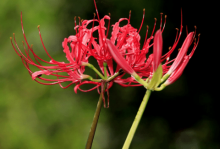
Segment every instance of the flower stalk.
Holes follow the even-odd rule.
[[[89,134],[88,139],[86,144],[86,148],[84,149],[91,149],[94,137],[95,134],[98,121],[101,110],[103,97],[104,94],[100,93],[99,99],[98,101],[96,110],[94,116],[93,120]],[[106,83],[105,82],[103,91],[105,91],[106,87]]]
[[[126,139],[124,144],[122,148],[123,149],[128,149],[130,145],[134,135],[138,126],[142,116],[144,112],[146,106],[148,102],[151,92],[151,90],[147,90],[145,95],[140,106],[136,116],[131,127]]]

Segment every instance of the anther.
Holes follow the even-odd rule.
[[[162,17],[163,13],[159,13],[161,14],[160,27],[160,31],[162,27]]]
[[[141,24],[139,29],[138,32],[139,33],[142,27],[144,21],[145,13],[145,9],[143,9],[143,16]]]
[[[167,15],[165,15],[165,18],[167,18]]]
[[[171,50],[171,46],[167,49]]]
[[[196,28],[198,27],[194,26],[195,29],[198,29]]]
[[[95,18],[96,15],[95,12],[94,14],[93,12]]]
[[[157,18],[153,18],[155,19],[156,22],[157,20]]]
[[[76,15],[74,18],[75,22],[76,20]]]
[[[182,49],[180,48],[177,50],[180,51]]]
[[[10,40],[12,40],[12,37],[10,37]]]
[[[148,30],[149,28],[148,24],[147,26],[146,26]]]
[[[178,31],[180,30],[178,28],[174,28]]]
[[[198,35],[199,38],[200,34],[200,32]]]
[[[129,22],[130,24],[131,13],[131,9],[129,12]]]
[[[36,27],[39,28],[41,26],[39,25]]]
[[[109,16],[111,16],[110,12],[109,14],[108,12]]]

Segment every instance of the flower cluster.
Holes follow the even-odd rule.
[[[32,79],[42,84],[47,85],[59,84],[62,88],[66,88],[75,83],[74,89],[76,93],[78,89],[85,92],[99,88],[100,86],[102,90],[105,83],[107,90],[112,86],[114,82],[126,87],[131,86],[139,86],[143,85],[145,88],[153,90],[161,90],[166,86],[177,80],[181,75],[190,58],[191,58],[198,44],[199,39],[195,40],[196,31],[188,34],[176,58],[170,61],[170,56],[178,44],[182,31],[182,13],[181,16],[181,21],[180,30],[178,30],[173,45],[166,54],[162,55],[162,49],[163,45],[162,34],[164,30],[166,22],[166,17],[163,25],[162,20],[162,13],[161,15],[160,28],[154,35],[156,24],[156,18],[151,36],[147,37],[148,33],[148,25],[147,27],[146,36],[142,48],[140,46],[140,37],[139,33],[143,24],[145,14],[145,10],[143,10],[143,18],[139,30],[130,25],[131,11],[129,14],[129,18],[122,18],[113,25],[111,36],[108,40],[108,34],[110,26],[110,14],[100,19],[97,8],[95,3],[97,18],[95,20],[95,13],[93,20],[81,20],[80,17],[78,25],[75,17],[75,28],[76,34],[64,39],[62,43],[63,51],[66,55],[68,63],[61,62],[57,61],[50,56],[44,45],[39,27],[38,28],[41,41],[44,49],[50,60],[51,61],[46,61],[35,54],[31,45],[29,45],[24,32],[21,13],[21,25],[25,42],[23,42],[25,53],[22,53],[17,44],[14,35],[14,45],[11,38],[12,45],[15,51],[20,57],[24,65],[32,77]],[[101,79],[94,79],[89,75],[84,73],[86,66],[94,70]],[[101,72],[88,62],[90,57],[94,57],[99,65]],[[88,90],[82,90],[80,86],[85,84],[94,84],[95,86]],[[192,43],[194,43],[191,53],[188,55],[186,54],[189,48]],[[40,70],[33,72],[30,67],[31,64]],[[153,53],[147,57],[150,47],[153,47]],[[121,21],[127,21],[127,25],[120,26]],[[113,60],[116,61],[117,65],[116,69],[113,68]],[[94,37],[93,33],[97,31],[98,33],[98,38]],[[63,82],[70,82],[66,87],[62,85]],[[132,75],[128,77],[125,77],[126,72]],[[46,75],[53,76],[53,79],[45,77]],[[107,20],[109,26],[105,27],[105,22]],[[92,24],[92,28],[88,28],[88,24]],[[94,25],[95,22],[99,22],[97,26]]]

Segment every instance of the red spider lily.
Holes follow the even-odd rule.
[[[77,84],[74,89],[76,93],[77,89],[85,92],[93,90],[103,85],[103,80],[107,85],[107,90],[112,86],[114,82],[126,87],[129,86],[142,86],[132,77],[122,78],[125,74],[113,77],[122,68],[127,72],[134,76],[137,75],[144,79],[150,77],[150,79],[160,63],[165,62],[162,66],[163,70],[163,74],[166,74],[170,68],[169,74],[174,73],[176,68],[180,68],[183,62],[183,58],[186,54],[186,52],[195,36],[195,33],[190,33],[184,43],[176,59],[169,61],[170,54],[174,51],[180,38],[182,31],[182,12],[181,15],[181,25],[179,35],[178,33],[178,29],[174,43],[169,52],[162,56],[162,34],[164,30],[166,22],[166,15],[163,27],[162,26],[162,15],[161,13],[160,29],[156,32],[155,37],[153,36],[156,25],[156,18],[151,36],[147,39],[148,27],[147,28],[145,40],[142,49],[140,47],[140,37],[139,33],[143,24],[145,13],[145,9],[143,12],[143,18],[139,29],[138,30],[131,26],[130,23],[131,13],[129,13],[129,18],[122,18],[114,24],[110,39],[107,39],[110,26],[110,16],[106,15],[100,20],[95,1],[94,2],[98,19],[93,18],[92,20],[86,20],[82,21],[79,17],[79,23],[77,26],[75,17],[75,27],[76,35],[71,35],[62,42],[63,50],[69,63],[59,62],[55,60],[50,56],[45,47],[42,39],[39,27],[38,28],[41,41],[45,51],[51,60],[50,61],[46,61],[37,56],[34,52],[32,46],[29,45],[23,30],[22,15],[21,16],[21,21],[22,29],[27,49],[25,48],[25,44],[23,43],[26,56],[21,52],[14,37],[14,40],[17,50],[12,42],[12,45],[17,54],[21,57],[23,63],[28,70],[34,80],[42,84],[48,85],[59,84],[62,88],[66,88],[73,84]],[[107,75],[107,78],[97,81],[86,81],[82,79],[90,79],[90,76],[83,74],[85,70],[85,66],[88,66],[88,60],[90,56],[93,56],[97,61],[102,73]],[[84,90],[80,89],[80,86],[86,84],[93,84],[96,86],[88,90]],[[118,63],[115,72],[113,69],[112,57]],[[39,71],[33,72],[28,65],[33,65],[39,69]],[[148,49],[153,46],[153,53],[146,59],[146,55],[150,51]],[[43,78],[42,75],[56,76],[54,79]],[[192,57],[198,42],[194,44],[193,52],[191,52],[190,57]],[[127,20],[127,24],[121,27],[120,28],[120,23]],[[98,38],[93,37],[94,31],[98,31]],[[62,82],[70,82],[66,87],[61,85]],[[105,27],[105,20],[108,20],[108,28]],[[92,28],[88,29],[87,26],[92,22]],[[94,22],[98,22],[99,26],[94,26]],[[30,55],[31,53],[36,61],[34,62]],[[110,71],[104,71],[105,66]],[[175,61],[172,66],[168,65],[170,63]],[[152,44],[149,43],[154,39]],[[63,75],[64,72],[68,75]],[[41,64],[43,61],[44,65]],[[109,78],[114,77],[114,79]],[[43,81],[38,81],[39,79]]]
[[[139,34],[140,28],[138,31],[132,27],[128,24],[118,29],[117,30],[113,28],[113,32],[116,37],[117,34],[118,39],[117,43],[118,44],[114,45],[114,40],[108,40],[107,42],[109,51],[114,59],[118,64],[122,68],[127,72],[133,76],[137,73],[140,77],[145,78],[152,77],[152,75],[156,70],[160,63],[165,62],[162,66],[163,70],[163,74],[165,74],[169,71],[169,76],[177,67],[179,71],[174,72],[174,73],[168,82],[171,83],[172,78],[175,78],[179,77],[180,69],[185,68],[185,64],[188,61],[183,61],[183,57],[186,56],[186,53],[189,47],[192,43],[196,33],[192,32],[188,35],[184,42],[176,59],[169,61],[169,57],[176,47],[179,41],[180,37],[182,33],[182,12],[181,15],[181,25],[179,35],[177,30],[176,38],[174,43],[169,52],[162,56],[161,57],[162,51],[162,37],[161,35],[165,26],[165,22],[162,29],[162,13],[161,16],[160,29],[156,32],[155,37],[152,36],[155,28],[156,21],[151,35],[147,40],[148,27],[147,30],[144,45],[142,49],[140,49],[140,42],[139,44],[140,38]],[[153,46],[153,54],[149,55],[148,59],[146,59],[146,54],[148,53],[150,46]],[[190,55],[190,59],[191,58],[198,44],[199,38],[198,41],[195,41],[193,49]],[[154,38],[154,40],[152,44],[149,42]],[[170,67],[169,63],[174,62],[171,66]],[[128,23],[131,21],[128,18]],[[116,23],[115,27],[119,23]],[[118,56],[120,52],[121,56]],[[120,41],[123,37],[125,38]],[[144,14],[143,17],[144,20]],[[143,24],[143,19],[142,22]],[[175,73],[175,77],[174,76]]]
[[[89,77],[88,75],[84,75],[83,72],[85,71],[85,67],[81,64],[84,63],[88,62],[89,55],[84,51],[82,50],[78,50],[80,46],[82,46],[81,42],[80,44],[75,45],[71,43],[74,42],[74,38],[65,38],[62,44],[64,53],[66,53],[66,57],[69,62],[70,63],[59,62],[53,59],[49,54],[44,45],[41,35],[40,30],[38,25],[38,27],[40,38],[44,49],[46,53],[50,59],[50,61],[48,61],[44,60],[35,54],[32,47],[28,43],[24,32],[22,20],[22,12],[21,15],[21,23],[23,34],[25,41],[25,43],[23,41],[24,51],[25,49],[25,54],[23,54],[18,46],[16,41],[15,38],[15,34],[13,34],[14,36],[15,47],[14,45],[11,37],[11,42],[13,47],[15,51],[20,57],[21,58],[24,65],[27,69],[32,77],[32,79],[42,84],[47,85],[59,84],[62,88],[66,88],[73,84],[81,83],[82,79],[85,79]],[[39,70],[39,71],[34,72],[30,69],[30,65],[36,66]],[[46,75],[55,76],[55,78],[51,79],[46,78],[42,77],[42,75]],[[62,86],[61,82],[70,82],[66,87]],[[69,49],[68,43],[70,43],[71,51]],[[30,57],[32,53],[34,59]],[[26,42],[27,46],[27,50],[25,46],[25,45]],[[63,75],[63,73],[65,73],[68,75]],[[44,65],[41,64],[44,63]]]

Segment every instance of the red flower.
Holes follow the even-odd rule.
[[[72,35],[62,41],[63,50],[69,63],[59,62],[52,58],[47,51],[42,40],[39,25],[38,27],[40,38],[44,49],[51,61],[46,61],[37,56],[34,52],[32,46],[29,45],[23,30],[22,15],[21,16],[21,20],[22,30],[27,48],[26,50],[24,42],[25,55],[19,49],[14,36],[14,40],[17,50],[11,40],[12,45],[17,54],[21,57],[23,63],[28,70],[33,80],[46,85],[58,84],[63,88],[67,88],[72,84],[76,84],[74,91],[78,89],[85,92],[90,91],[99,87],[103,88],[103,82],[107,83],[107,90],[112,86],[114,82],[126,87],[129,86],[139,86],[144,85],[146,88],[146,84],[142,79],[151,79],[160,64],[163,62],[162,68],[163,74],[171,75],[168,81],[168,84],[172,83],[175,79],[179,77],[183,69],[188,61],[183,60],[184,56],[186,60],[186,53],[195,36],[195,33],[191,32],[187,37],[176,59],[169,61],[170,54],[173,52],[176,47],[182,33],[182,13],[181,16],[181,25],[179,34],[177,33],[175,41],[169,52],[162,56],[162,34],[164,30],[166,22],[166,15],[163,27],[162,26],[162,15],[161,13],[160,29],[153,36],[156,25],[156,18],[151,36],[147,39],[148,30],[148,26],[145,39],[142,49],[140,47],[140,37],[139,33],[143,24],[145,13],[145,9],[143,12],[143,17],[142,22],[138,30],[130,25],[130,21],[131,13],[129,13],[129,18],[122,18],[114,24],[110,39],[107,39],[110,26],[110,14],[105,16],[100,20],[95,1],[94,2],[98,19],[93,18],[92,20],[86,20],[82,21],[79,17],[79,25],[76,24],[76,17],[75,20],[75,27],[76,35]],[[102,79],[93,79],[91,76],[83,74],[86,66],[92,68]],[[88,60],[90,56],[93,56],[97,61],[102,73],[101,73],[90,64]],[[80,89],[80,86],[86,84],[93,84],[96,86],[91,89],[87,90]],[[125,74],[120,72],[121,67],[126,72],[132,75],[131,77],[123,78]],[[188,57],[191,58],[198,44],[198,40],[197,43],[194,43],[194,47],[191,53]],[[153,45],[153,54],[150,54],[148,58],[146,58],[146,54],[148,54],[149,50]],[[30,67],[30,65],[37,67],[40,71],[33,72]],[[117,63],[116,69],[114,72],[112,57]],[[61,82],[71,82],[65,87],[61,86]],[[127,21],[127,24],[121,27],[120,26],[120,21]],[[93,37],[93,33],[98,31],[98,38]],[[44,75],[53,76],[55,78],[45,78]],[[108,28],[105,27],[105,20],[108,20]],[[87,26],[92,22],[92,28],[88,29]],[[98,22],[99,26],[94,26],[94,22]],[[35,61],[31,58],[30,54],[34,57]],[[168,65],[174,61],[173,66]],[[62,74],[66,72],[66,76]],[[152,44],[149,43],[153,40]]]
[[[187,62],[186,59],[183,63],[183,58],[184,58],[189,47],[192,43],[195,36],[194,32],[189,33],[182,46],[179,53],[175,59],[169,61],[170,56],[176,47],[179,41],[180,37],[182,33],[182,13],[181,16],[181,25],[179,35],[178,34],[178,29],[175,41],[169,52],[162,56],[161,57],[162,51],[162,33],[164,29],[165,24],[162,29],[162,13],[161,18],[160,29],[156,32],[155,37],[153,37],[154,28],[155,30],[156,21],[151,35],[147,40],[148,27],[143,48],[141,50],[139,40],[140,42],[139,30],[133,28],[129,23],[130,18],[126,20],[128,20],[128,24],[118,29],[114,28],[119,26],[118,25],[120,21],[115,24],[113,29],[113,33],[114,37],[118,36],[116,45],[114,45],[115,41],[113,40],[107,40],[108,48],[113,58],[117,63],[123,69],[134,77],[138,74],[142,79],[148,78],[151,79],[152,75],[156,70],[160,63],[165,62],[162,66],[163,70],[163,74],[171,75],[169,74],[173,73],[173,74],[166,84],[167,85],[176,80],[177,76],[179,77],[185,67]],[[191,58],[198,44],[199,38],[197,42],[195,40],[193,49],[189,57]],[[153,54],[149,55],[148,59],[146,59],[146,54],[153,45]],[[142,82],[144,83],[139,85],[147,86],[146,83]],[[153,38],[154,40],[151,45],[150,42]],[[174,61],[174,63],[170,66],[169,64]],[[178,71],[174,70],[178,67]],[[136,83],[136,81],[132,81]],[[143,17],[144,19],[144,14]],[[166,15],[165,18],[166,20]],[[125,20],[127,19],[122,19]],[[143,24],[143,19],[142,22]]]
[[[64,53],[66,53],[66,57],[69,62],[70,63],[59,62],[53,59],[49,54],[44,45],[41,35],[40,30],[38,25],[38,27],[39,33],[43,48],[50,59],[50,61],[48,61],[44,60],[35,54],[33,50],[32,45],[30,46],[28,43],[24,32],[22,20],[22,12],[21,14],[21,23],[23,34],[25,41],[25,43],[23,41],[24,51],[25,49],[25,54],[23,54],[18,46],[16,41],[15,38],[15,34],[13,34],[14,36],[15,47],[14,45],[11,37],[11,42],[13,47],[15,51],[20,57],[21,58],[24,65],[27,69],[32,77],[32,79],[42,84],[47,85],[59,84],[62,88],[66,88],[73,84],[81,83],[82,79],[90,78],[89,77],[89,76],[83,74],[85,70],[85,66],[82,65],[82,63],[87,63],[88,61],[89,56],[86,52],[82,50],[78,50],[83,45],[80,43],[76,45],[72,44],[73,43],[75,38],[65,38],[62,44]],[[40,71],[33,72],[30,67],[30,65],[36,66],[39,70]],[[62,86],[61,82],[70,82],[66,87]],[[41,75],[46,75],[55,76],[52,78],[46,78]],[[68,43],[70,43],[71,51],[69,49]],[[28,49],[26,49],[25,45],[26,42],[27,48]],[[67,74],[63,76],[63,72]],[[34,59],[33,59],[31,55],[33,55]],[[76,50],[72,50],[75,48]]]

